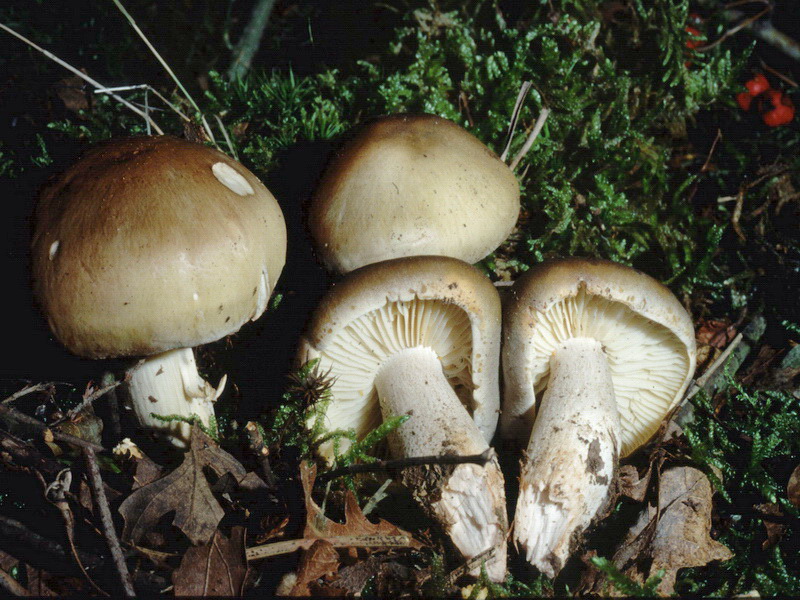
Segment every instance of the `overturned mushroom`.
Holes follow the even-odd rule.
[[[328,430],[353,428],[359,438],[380,424],[382,419],[409,413],[410,418],[389,437],[390,452],[396,457],[479,454],[486,450],[496,427],[499,405],[498,374],[500,326],[500,301],[490,281],[467,263],[451,258],[424,256],[383,261],[354,271],[334,287],[315,312],[299,350],[299,360],[320,359],[320,368],[331,373],[333,400],[325,413]],[[486,569],[494,581],[505,577],[507,519],[502,474],[495,458],[484,467],[472,464],[417,470],[412,491],[426,510],[439,521],[457,549],[469,559],[491,548],[497,548]],[[333,448],[323,445],[321,452],[332,462]]]
[[[607,261],[572,258],[548,262],[528,272],[515,283],[504,313],[505,336],[503,351],[504,392],[503,435],[529,441],[522,469],[514,527],[515,541],[522,546],[529,561],[551,578],[559,573],[580,535],[611,501],[610,487],[615,475],[619,456],[628,455],[650,439],[686,389],[695,368],[695,342],[691,319],[675,297],[665,286],[636,270]],[[536,398],[542,398],[534,421]]]
[[[520,205],[518,183],[509,167],[475,137],[451,121],[436,116],[400,114],[379,118],[365,125],[332,161],[315,192],[308,217],[308,224],[321,258],[328,268],[344,273],[364,265],[393,258],[418,255],[446,255],[474,264],[493,251],[508,237],[517,221]]]
[[[285,262],[286,232],[282,213],[273,196],[248,169],[216,150],[168,136],[114,140],[91,150],[43,191],[38,207],[32,247],[33,275],[36,292],[53,334],[73,353],[86,357],[149,356],[131,372],[130,395],[140,423],[168,435],[181,447],[189,435],[189,426],[180,422],[166,423],[153,418],[150,414],[196,416],[208,426],[218,392],[198,375],[191,347],[215,341],[238,330],[246,322],[261,316]]]

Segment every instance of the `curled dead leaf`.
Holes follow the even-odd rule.
[[[762,543],[762,549],[766,550],[779,542],[786,530],[786,525],[766,518],[762,519],[766,532],[766,538]],[[782,517],[783,514],[778,505],[774,503],[766,503],[755,505],[754,508],[764,515]]]
[[[307,596],[311,595],[310,585],[319,578],[335,574],[338,570],[340,562],[338,553],[331,544],[323,540],[317,540],[301,558],[294,585],[287,595],[292,596]]]
[[[664,594],[672,594],[678,570],[682,568],[703,566],[714,560],[724,561],[733,558],[733,554],[726,546],[710,538],[712,502],[712,488],[708,479],[700,470],[690,467],[673,467],[662,473],[659,483],[659,508],[660,514],[651,548],[652,562],[651,575],[661,569],[666,571],[658,590]]]
[[[678,569],[703,566],[714,560],[724,561],[733,558],[733,554],[726,546],[710,538],[712,503],[712,487],[707,477],[699,470],[691,467],[673,467],[662,472],[658,484],[658,506],[649,505],[640,513],[639,518],[615,553],[612,560],[616,567],[632,580],[642,583],[663,568],[664,575],[658,589],[660,595],[673,595]],[[607,579],[598,575],[594,581],[587,582],[593,592],[597,593],[608,588]]]
[[[652,464],[648,469],[644,476],[640,478],[637,467],[630,465],[625,465],[619,468],[618,477],[619,491],[622,496],[628,497],[638,502],[644,501],[650,481],[652,470]]]

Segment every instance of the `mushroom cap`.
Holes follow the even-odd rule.
[[[242,324],[261,315],[285,263],[286,231],[283,215],[274,197],[250,171],[224,154],[204,146],[168,136],[116,139],[92,149],[44,189],[38,203],[32,249],[34,288],[53,333],[72,353],[91,358],[144,355],[211,342],[237,331]]]
[[[496,428],[499,410],[499,360],[501,321],[501,308],[498,293],[488,279],[471,265],[453,258],[437,256],[416,256],[384,261],[355,270],[334,286],[315,311],[299,346],[298,360],[302,363],[318,357],[321,372],[329,371],[334,381],[331,389],[333,401],[327,410],[325,424],[328,430],[354,428],[359,439],[380,424],[382,419],[374,378],[383,361],[403,349],[423,346],[432,348],[438,356],[446,376],[488,443]]]
[[[365,125],[354,138],[341,149],[329,165],[315,192],[309,211],[308,224],[321,259],[329,269],[343,273],[374,262],[412,255],[446,255],[474,264],[496,249],[510,234],[518,218],[520,199],[518,182],[509,167],[475,137],[451,121],[436,116],[400,114],[379,118]]]
[[[505,333],[503,347],[504,399],[502,428],[505,436],[527,442],[534,420],[536,399],[547,387],[550,357],[558,343],[573,337],[594,338],[601,342],[610,367],[622,429],[621,454],[626,456],[645,443],[654,435],[663,419],[681,398],[695,370],[696,350],[692,321],[684,308],[668,288],[649,276],[629,267],[599,259],[566,258],[542,263],[519,278],[512,288],[504,308]]]

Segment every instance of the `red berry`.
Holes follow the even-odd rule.
[[[685,46],[690,49],[695,49],[703,45],[705,37],[698,29],[692,26],[686,26],[685,31],[695,37],[701,39],[689,39],[685,42]]]
[[[749,110],[753,99],[752,95],[748,92],[742,92],[738,94],[737,93],[736,98],[737,102],[742,110],[747,111]]]
[[[763,74],[759,73],[752,79],[746,82],[745,86],[752,96],[757,96],[770,89],[770,85],[769,82]]]
[[[795,110],[791,99],[781,92],[776,90],[768,90],[765,95],[774,108],[763,113],[762,118],[765,124],[770,127],[775,127],[787,124],[793,120],[795,114]]]

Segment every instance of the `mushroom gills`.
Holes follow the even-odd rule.
[[[187,423],[179,421],[163,421],[153,416],[154,414],[162,417],[177,416],[189,418],[198,417],[203,426],[209,426],[214,413],[214,403],[223,391],[227,377],[224,375],[216,389],[203,379],[198,373],[193,350],[189,348],[180,348],[148,357],[130,369],[128,392],[132,407],[140,424],[145,427],[168,439],[177,447],[183,449],[187,447],[192,427]]]
[[[440,455],[467,455],[480,454],[488,448],[488,444],[446,378],[437,354],[430,347],[419,346],[398,351],[382,363],[374,381],[384,419],[407,413],[410,419],[389,436],[390,452],[397,457]],[[492,548],[497,549],[485,565],[491,580],[500,581],[505,578],[506,564],[505,534],[507,527],[503,479],[497,460],[493,459],[484,466],[463,463],[452,469],[423,469],[421,486],[413,486],[412,491],[422,505],[443,527],[455,546],[468,560]],[[481,571],[479,565],[472,571],[477,575]]]
[[[621,427],[609,365],[602,346],[597,340],[588,338],[573,338],[557,344],[550,358],[550,377],[534,424],[520,478],[520,490],[514,527],[515,540],[523,549],[528,561],[551,578],[559,572],[573,550],[572,543],[608,505],[620,449]]]
[[[347,324],[319,353],[321,372],[330,370],[335,379],[331,392],[336,399],[336,407],[331,407],[326,413],[326,427],[329,431],[353,428],[359,440],[383,422],[375,395],[374,375],[385,360],[404,349],[422,346],[432,348],[438,357],[446,378],[464,405],[471,407],[472,383],[471,349],[473,344],[470,320],[467,314],[457,306],[440,301],[414,298],[407,301],[391,301]]]
[[[589,293],[582,285],[577,294],[554,304],[545,311],[536,313],[531,338],[529,343],[534,350],[528,358],[536,397],[540,397],[545,388],[549,386],[549,360],[559,345],[573,338],[590,338],[600,341],[614,381],[614,392],[621,425],[620,453],[626,456],[643,444],[656,432],[663,418],[675,401],[674,390],[679,389],[687,371],[689,359],[681,342],[667,327],[655,323],[624,304]]]

